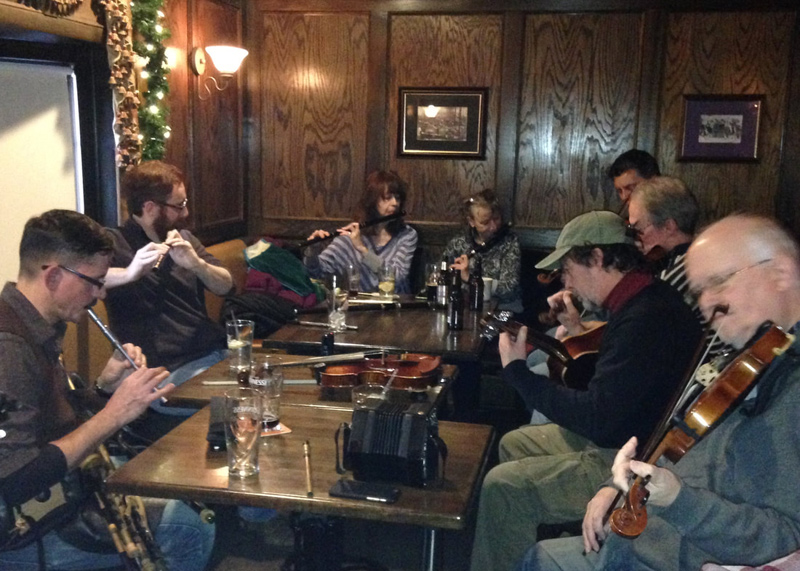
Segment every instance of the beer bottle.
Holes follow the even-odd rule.
[[[446,258],[441,261],[437,283],[436,306],[440,308],[446,308],[448,304],[449,276],[450,272],[449,271]]]
[[[482,263],[480,257],[476,257],[474,260],[474,265],[473,270],[470,274],[469,287],[469,306],[472,311],[481,311],[483,307],[484,289],[484,285],[482,275]]]
[[[462,285],[461,276],[459,271],[452,271],[450,276],[447,311],[447,321],[449,330],[459,330],[463,329],[464,311],[464,298],[461,285]]]

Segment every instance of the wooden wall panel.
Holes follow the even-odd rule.
[[[576,215],[595,209],[618,209],[619,203],[613,188],[605,179],[604,171],[617,155],[633,147],[636,141],[636,120],[639,90],[642,16],[638,14],[544,14],[528,16],[526,24],[517,163],[518,188],[515,203],[514,222],[522,226],[560,227]]]
[[[165,3],[164,10],[170,30],[170,38],[164,42],[176,55],[168,76],[169,88],[170,92],[167,99],[169,110],[168,124],[171,128],[170,137],[166,142],[165,161],[180,168],[191,182],[192,165],[191,161],[190,126],[189,84],[194,75],[188,67],[188,54],[191,44],[190,30],[187,16],[188,8],[188,0],[171,0]],[[190,216],[193,215],[194,204],[190,204]],[[190,184],[186,191],[192,192],[194,184]]]
[[[261,130],[261,216],[265,218],[305,217],[351,219],[363,189],[365,170],[368,75],[368,15],[355,13],[318,14],[264,13],[262,19],[260,86]]]
[[[662,89],[661,124],[658,157],[662,171],[682,178],[697,194],[706,220],[712,220],[732,212],[742,210],[774,215],[781,155],[781,143],[784,131],[789,57],[795,13],[752,13],[687,13],[670,15]],[[684,94],[760,94],[765,94],[759,137],[759,163],[696,163],[678,162],[684,121]]]
[[[204,102],[199,99],[198,92],[204,89],[201,84],[210,73],[219,79],[219,74],[209,59],[205,74],[194,83],[189,91],[193,119],[191,137],[193,145],[192,162],[194,221],[196,227],[202,227],[208,236],[223,234],[226,227],[238,228],[236,234],[240,235],[245,232],[244,194],[242,160],[242,110],[240,85],[242,70],[232,77],[230,86],[222,92],[216,91],[212,84],[210,96]],[[211,0],[195,0],[193,36],[193,45],[200,46],[223,44],[238,46],[243,45],[241,10],[236,4],[218,2]],[[245,58],[243,69],[248,65]]]
[[[407,210],[411,221],[423,220],[427,222],[443,221],[461,223],[458,214],[462,199],[486,187],[494,188],[497,160],[497,135],[501,84],[502,16],[493,14],[479,15],[410,15],[394,14],[390,20],[387,138],[387,165],[398,172],[409,184],[410,191]],[[398,89],[402,87],[489,87],[487,122],[486,160],[447,160],[397,157]]]

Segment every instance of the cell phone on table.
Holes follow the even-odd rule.
[[[364,500],[385,503],[392,503],[396,502],[400,494],[400,490],[387,484],[340,479],[329,489],[329,495],[335,497]]]

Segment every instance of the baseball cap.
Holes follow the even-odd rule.
[[[549,255],[534,266],[542,270],[552,270],[559,267],[561,259],[574,247],[623,243],[634,244],[633,239],[626,234],[625,221],[616,213],[608,211],[592,211],[576,217],[565,225],[558,238],[555,250]]]

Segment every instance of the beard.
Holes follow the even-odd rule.
[[[156,233],[160,241],[165,241],[169,232],[172,230],[181,230],[187,227],[187,218],[181,218],[172,222],[171,223],[163,209],[162,210],[153,222],[153,229]]]

